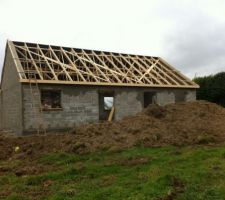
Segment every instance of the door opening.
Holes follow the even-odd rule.
[[[156,92],[144,92],[144,107],[145,109],[148,105],[152,104],[155,104],[155,100]]]
[[[100,121],[104,120],[108,120],[111,112],[114,107],[114,93],[104,92],[105,93],[101,92],[103,93],[99,93],[99,119]]]

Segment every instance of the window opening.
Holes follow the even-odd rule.
[[[41,90],[41,101],[42,109],[45,110],[55,109],[59,109],[63,108],[61,106],[61,91],[55,90]]]

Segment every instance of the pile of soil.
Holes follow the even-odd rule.
[[[152,105],[136,115],[128,117],[116,122],[110,122],[87,124],[76,127],[68,133],[58,134],[48,134],[45,136],[37,136],[37,135],[22,137],[15,137],[3,135],[0,135],[0,159],[14,158],[19,159],[25,157],[33,158],[43,153],[56,152],[61,151],[65,152],[84,153],[92,152],[97,150],[116,151],[133,146],[147,146],[184,145],[207,144],[220,144],[225,142],[225,109],[215,104],[204,101],[172,104],[161,107],[157,105]]]

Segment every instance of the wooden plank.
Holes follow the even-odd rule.
[[[16,47],[13,43],[12,41],[7,41],[7,43],[12,54],[16,67],[16,68],[19,75],[20,80],[21,79],[25,79],[27,78],[25,74],[21,63],[18,56],[17,52]]]
[[[161,70],[164,75],[165,73],[165,75],[170,81],[174,82],[174,83],[179,85],[181,81],[184,85],[188,84],[186,83],[181,79],[177,77],[174,73],[172,69],[165,68],[167,67],[159,63],[157,63],[161,66],[157,68]],[[152,61],[150,59],[146,59],[150,62]],[[155,60],[154,57],[153,60]],[[178,79],[180,81],[177,81]],[[176,78],[177,80],[175,80]]]
[[[138,61],[138,59],[136,55],[134,59],[133,57],[133,61],[140,67],[138,68],[141,68],[143,73],[149,69],[144,67],[145,65],[143,67],[143,64],[140,64]],[[155,80],[154,81],[159,83],[160,84],[162,83],[154,77],[150,72],[150,69],[148,75],[151,77],[150,81],[147,77],[146,79],[148,83],[149,81],[149,84],[153,84],[153,81],[151,80]],[[130,58],[131,58],[129,55],[127,56]]]
[[[160,81],[157,77],[157,73],[154,69],[154,66],[151,70],[151,72],[155,72],[154,73],[153,75],[153,73],[149,73],[149,74],[159,85],[163,85],[163,82],[162,84],[161,79]],[[144,59],[139,58],[136,56],[139,62],[147,68],[145,69],[146,71],[149,67],[149,65],[142,60]],[[150,67],[152,66],[151,64]],[[154,75],[155,74],[156,74],[156,76]]]
[[[68,65],[64,63],[63,65],[56,55],[54,56],[56,56],[55,59],[54,59],[47,57],[46,58],[46,59],[55,63],[59,65],[64,69],[66,70],[66,68],[73,70],[75,72],[77,72],[76,69],[75,69],[69,65]],[[91,75],[87,72],[83,72],[85,71],[79,70],[84,74]],[[66,74],[70,76],[69,77],[71,76],[69,74],[72,72],[65,71]],[[40,55],[39,54],[32,52],[32,54],[36,55]],[[74,81],[72,79],[72,77],[70,81]],[[23,47],[19,47],[22,48],[23,50]],[[43,57],[42,55],[39,56]],[[53,51],[52,53],[54,53]],[[101,79],[100,77],[99,79]]]
[[[108,86],[117,86],[124,87],[122,86],[133,87],[144,87],[149,88],[147,87],[160,88],[190,88],[195,89],[199,87],[195,85],[188,85],[190,86],[184,85],[164,85],[154,84],[152,85],[148,84],[144,84],[120,83],[115,83],[97,82],[92,82],[74,81],[67,81],[45,80],[37,80],[38,83],[58,84],[62,84],[83,85],[91,85]],[[28,83],[30,81],[26,79],[21,79],[20,82],[24,83]]]
[[[75,51],[75,50],[71,48],[71,50],[83,65],[85,69],[89,72],[89,76],[93,77],[97,83],[98,81],[99,83],[98,77],[96,77],[86,64],[83,58],[78,55]]]
[[[97,58],[99,62],[101,62],[104,67],[104,68],[106,71],[110,71],[113,77],[120,83],[122,83],[122,82],[118,77],[116,74],[118,73],[108,67],[104,62],[105,61],[101,61],[103,60],[98,56],[100,55],[98,55],[93,51],[92,50],[93,55]]]
[[[24,43],[26,50],[29,55],[34,66],[36,70],[36,71],[41,79],[42,81],[43,79],[43,77],[40,71],[39,72],[39,67],[38,67],[33,59],[33,57],[26,43]],[[28,77],[29,79],[29,74]]]
[[[168,84],[172,84],[179,85],[179,83],[174,80],[170,77],[169,76],[168,74],[159,67],[158,68],[157,63],[154,67],[155,71],[160,78],[161,79]],[[151,61],[146,59],[146,60],[145,60],[142,61],[147,63],[146,61],[147,60],[147,61],[151,63],[149,64],[153,64],[156,63],[156,60],[153,61],[155,62]],[[158,72],[156,70],[160,71],[163,75],[163,76]],[[159,61],[158,59],[157,61]]]
[[[65,67],[69,68],[70,69],[75,71],[75,69],[68,65],[64,64],[64,67],[62,64],[59,60],[56,60],[59,58],[55,57],[55,59],[50,58],[45,56],[43,56],[37,53],[33,52],[31,52],[32,54],[42,57],[44,60],[44,57],[48,60],[53,62],[61,66],[63,70],[69,77],[68,77],[70,81],[73,81],[71,77],[70,77],[68,72],[66,71]],[[25,48],[20,46],[17,47],[25,50]]]
[[[79,70],[73,62],[66,53],[64,49],[61,47],[60,48],[62,52],[70,63],[74,68],[80,77],[83,81],[87,81],[86,80],[83,76]]]
[[[55,58],[58,62],[58,65],[59,63],[67,77],[70,81],[73,81],[71,77],[64,66],[64,64],[62,64],[58,57],[55,53],[51,46],[49,46],[49,48]]]
[[[108,60],[114,67],[117,71],[119,71],[120,76],[122,76],[126,79],[129,81],[127,82],[134,83],[136,82],[136,80],[130,77],[129,77],[123,72],[121,70],[117,65],[116,66],[114,62],[112,62],[112,61],[108,56],[103,53],[105,52],[101,52],[102,55],[105,55],[106,60]]]
[[[46,63],[54,77],[55,80],[58,80],[58,78],[55,73],[55,72],[51,66],[46,58],[46,57],[43,52],[39,45],[37,43],[37,47],[39,50]]]
[[[120,55],[122,54],[119,54],[121,57],[118,58],[119,57],[115,56],[111,53],[110,52],[111,57],[112,57],[118,62],[119,62],[123,69],[124,67],[127,71],[127,73],[125,74],[127,78],[128,73],[131,73],[132,74],[132,78],[133,76],[136,80],[135,81],[139,83],[142,83],[139,79],[135,74],[131,72],[131,69],[134,69],[131,63],[130,64],[127,60],[123,59],[129,66],[129,69],[125,64],[121,63],[123,62],[119,60],[119,58],[122,59],[122,56]],[[138,70],[134,70],[136,71],[140,74],[141,74]]]
[[[107,67],[97,64],[96,63],[97,66],[105,70],[107,70],[120,76],[121,74],[118,72]],[[92,63],[91,62],[91,61],[83,57],[80,57],[80,59],[84,60],[84,61]],[[96,76],[93,74],[92,72],[93,76]],[[75,51],[76,55],[77,55],[77,54]],[[68,53],[69,53],[69,52],[68,51]],[[99,77],[98,76],[98,78],[99,78]]]
[[[160,58],[159,59],[162,63],[166,65],[174,71],[180,76],[189,84],[199,86],[197,84],[183,74],[181,73],[177,70],[171,65],[164,60],[165,59]]]
[[[109,114],[108,121],[111,122],[113,118],[115,110],[115,109],[114,105],[111,109],[110,113]]]
[[[107,77],[103,71],[101,71],[101,70],[98,66],[91,58],[87,53],[86,55],[86,53],[83,49],[82,51],[88,60],[92,62],[92,64],[95,68],[96,70],[100,72],[100,74],[106,79],[106,83],[107,81],[110,82],[111,82],[109,78]]]

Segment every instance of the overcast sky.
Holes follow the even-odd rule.
[[[153,56],[160,56],[185,74],[190,77],[212,74],[225,70],[225,0],[35,0],[0,0],[0,67],[2,67],[4,57],[5,45],[7,39],[11,40],[32,42],[82,48],[148,55]]]

